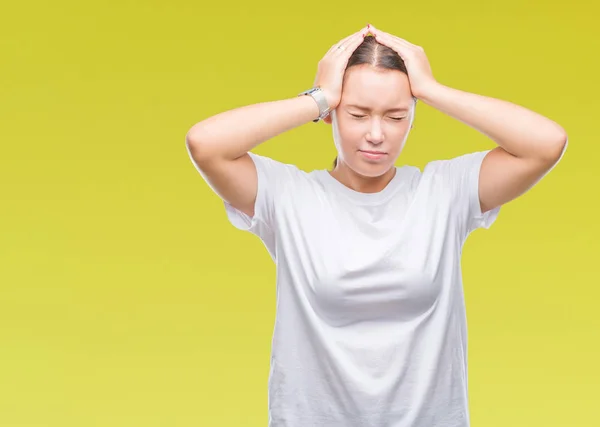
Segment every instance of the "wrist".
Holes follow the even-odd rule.
[[[311,96],[297,96],[296,99],[301,102],[306,106],[307,115],[310,120],[313,121],[317,120],[320,114],[320,110],[318,105],[315,101]]]
[[[322,88],[316,86],[297,95],[306,97],[310,96],[313,100],[318,109],[318,113],[317,118],[312,121],[317,122],[327,116],[331,110],[330,105],[330,101],[326,93]]]
[[[436,96],[446,87],[440,83],[436,81],[436,82],[431,83],[424,88],[413,94],[416,98],[422,101],[427,104],[430,104],[436,100]]]

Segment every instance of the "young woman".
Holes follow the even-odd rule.
[[[568,142],[564,129],[553,121],[511,103],[450,88],[434,80],[424,49],[369,25],[332,46],[319,63],[314,91],[282,100],[251,105],[218,114],[194,125],[187,134],[187,148],[196,168],[222,201],[231,224],[260,237],[277,265],[277,307],[269,381],[269,426],[274,427],[340,426],[415,427],[465,427],[469,425],[467,386],[467,331],[460,265],[461,248],[471,230],[490,227],[499,213],[500,206],[524,193],[549,172],[560,159]],[[413,122],[417,99],[484,133],[498,145],[495,149],[466,154],[452,159],[430,161],[423,170],[412,166],[395,167]],[[308,171],[249,152],[261,143],[295,127],[320,119],[331,125],[338,154],[333,170]]]

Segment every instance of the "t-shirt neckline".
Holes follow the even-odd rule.
[[[319,174],[326,185],[335,191],[341,193],[350,198],[354,201],[363,204],[373,205],[382,203],[389,199],[396,191],[403,182],[404,180],[401,173],[402,168],[395,166],[396,171],[395,174],[391,180],[381,191],[373,193],[365,193],[354,190],[346,186],[331,175],[328,170],[318,170]]]

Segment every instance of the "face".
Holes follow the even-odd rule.
[[[401,71],[376,69],[367,64],[348,68],[344,78],[341,101],[337,107],[324,121],[333,125],[333,134],[340,161],[355,172],[366,177],[376,177],[384,174],[393,167],[403,148],[411,126],[415,106],[407,75]]]

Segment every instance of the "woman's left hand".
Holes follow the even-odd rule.
[[[418,98],[421,98],[437,85],[437,82],[433,76],[429,62],[423,48],[413,44],[405,40],[382,31],[370,25],[369,28],[370,32],[376,39],[380,43],[394,50],[403,60],[407,68],[409,81],[413,95]]]

